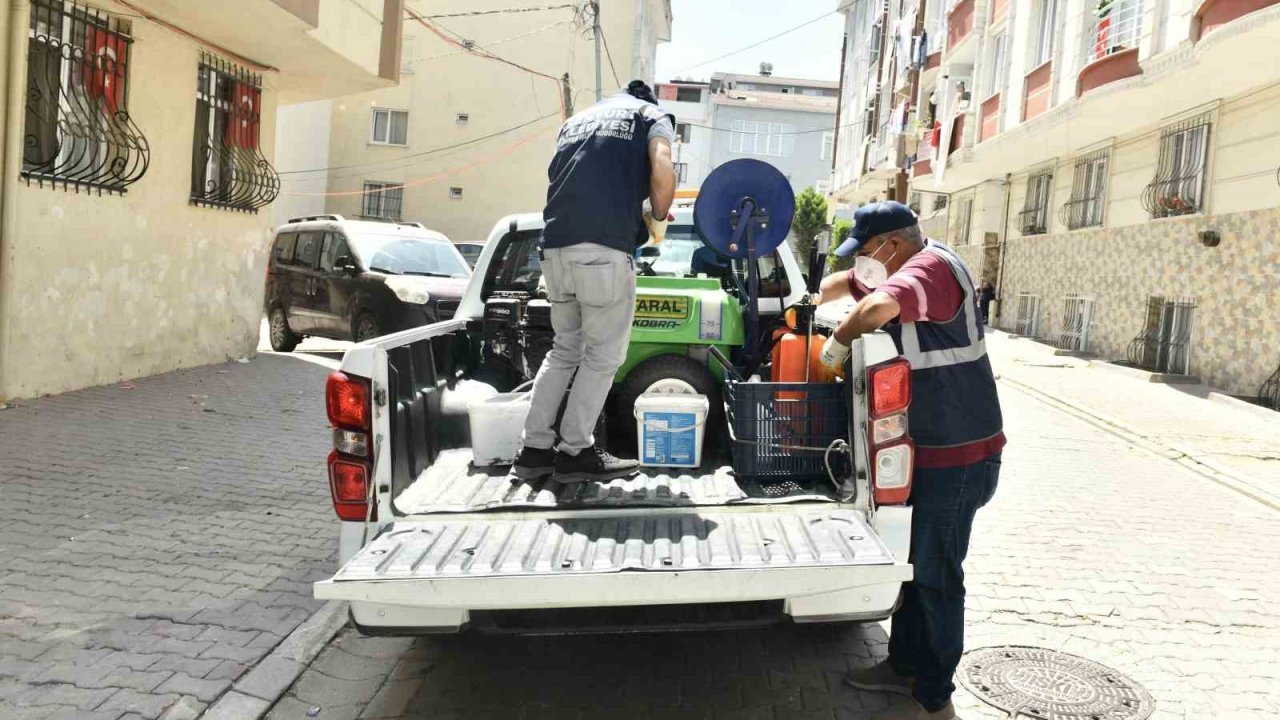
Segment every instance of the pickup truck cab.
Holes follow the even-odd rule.
[[[649,468],[638,476],[602,483],[562,485],[552,479],[519,484],[508,480],[505,468],[476,467],[471,454],[466,403],[474,378],[486,376],[483,322],[486,268],[499,244],[489,242],[454,318],[361,343],[348,350],[325,390],[335,447],[328,460],[332,501],[339,520],[339,571],[314,586],[316,598],[349,600],[352,622],[364,634],[401,635],[479,630],[539,632],[728,626],[787,620],[801,623],[873,621],[889,617],[912,570],[909,562],[911,448],[906,426],[910,376],[888,337],[880,332],[855,341],[842,392],[848,404],[847,475],[796,493],[774,496],[736,478],[727,457],[728,437],[708,438],[702,467],[676,470]],[[496,233],[528,233],[542,218],[519,215],[499,222]],[[510,267],[525,283],[538,283],[535,262]],[[779,310],[803,294],[798,280],[776,303]]]

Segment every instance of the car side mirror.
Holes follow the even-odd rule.
[[[356,273],[359,269],[351,256],[343,255],[335,259],[334,264],[334,268],[342,272],[349,273]]]
[[[661,252],[659,248],[655,246],[647,246],[639,248],[639,257],[644,258],[656,258],[660,256]]]

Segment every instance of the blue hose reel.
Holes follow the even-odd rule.
[[[694,223],[704,243],[719,255],[746,261],[747,273],[746,299],[746,342],[737,366],[745,377],[753,373],[763,358],[759,327],[759,306],[760,284],[758,258],[771,256],[784,242],[790,230],[795,210],[795,195],[787,178],[775,167],[762,161],[744,158],[724,163],[711,172],[702,184],[694,209]]]

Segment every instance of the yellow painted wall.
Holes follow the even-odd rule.
[[[456,241],[482,241],[503,215],[541,211],[545,201],[546,173],[559,123],[560,83],[457,50],[411,19],[405,22],[406,47],[414,61],[399,86],[334,99],[329,164],[327,211],[353,217],[360,215],[364,181],[407,183],[403,196],[403,219],[418,221]],[[571,25],[547,26],[573,18],[572,10],[437,20],[440,25],[480,44],[498,42],[489,49],[497,55],[556,78],[569,69],[577,110],[594,103],[594,55],[590,33]],[[602,0],[603,30],[619,81],[603,55],[603,91],[608,95],[630,80],[637,17],[635,0]],[[379,146],[369,143],[372,107],[409,110],[408,148]],[[432,5],[433,15],[510,7],[506,0],[443,0]],[[546,115],[553,115],[522,129],[450,151],[422,153],[489,135]],[[463,199],[451,199],[449,187],[462,187]],[[471,118],[466,125],[456,123],[457,113],[467,113]],[[511,145],[532,136],[528,143],[511,150]],[[309,188],[319,191],[320,182],[308,182]],[[646,0],[651,12],[657,3]]]
[[[146,22],[137,22],[134,32],[129,108],[151,147],[151,165],[146,175],[122,196],[97,195],[17,183],[16,232],[4,238],[0,266],[0,306],[5,313],[0,333],[0,397],[29,397],[251,355],[257,344],[270,213],[256,215],[189,205],[198,49],[190,40]],[[276,99],[268,76],[263,99],[261,136],[266,157],[272,157]],[[3,172],[16,179],[21,158],[9,158]]]

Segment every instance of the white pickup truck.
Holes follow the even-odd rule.
[[[327,382],[326,401],[335,440],[328,471],[333,504],[340,521],[338,572],[313,587],[317,598],[349,600],[352,622],[365,635],[406,635],[477,630],[543,632],[731,626],[790,620],[798,623],[875,621],[891,615],[902,583],[913,576],[908,562],[912,447],[905,430],[910,374],[887,336],[879,332],[855,342],[843,389],[848,403],[851,472],[828,487],[805,494],[770,497],[737,480],[723,452],[695,470],[652,471],[614,482],[561,485],[552,480],[513,485],[502,469],[472,466],[463,382],[485,371],[482,326],[486,270],[496,244],[509,233],[536,231],[537,215],[500,221],[478,261],[472,284],[453,319],[365,342],[350,349]]]

